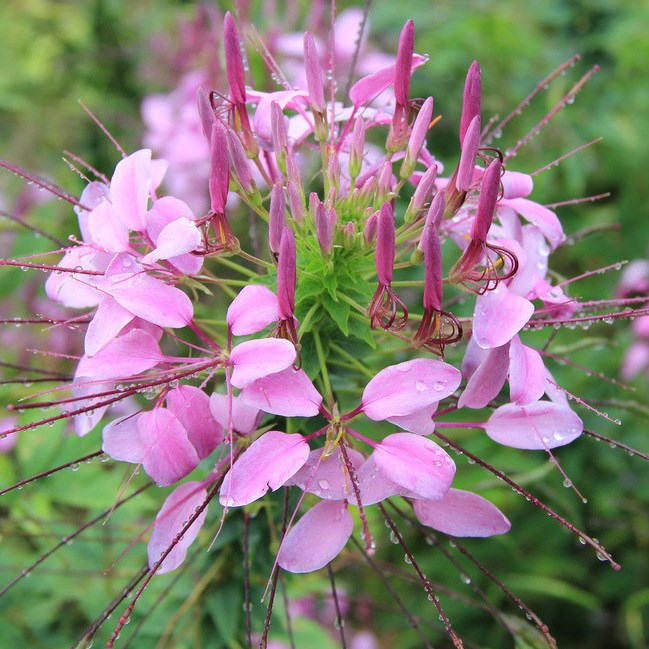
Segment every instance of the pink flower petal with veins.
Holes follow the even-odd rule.
[[[387,498],[395,496],[406,496],[410,493],[409,490],[397,484],[384,475],[375,462],[374,455],[371,455],[363,464],[357,472],[358,484],[361,497],[361,502],[363,506],[367,506],[378,503]],[[349,503],[356,506],[358,501],[353,491],[348,498]]]
[[[534,306],[530,301],[510,291],[502,282],[496,288],[477,297],[474,313],[474,322],[473,335],[478,346],[484,349],[500,347],[510,341],[517,332],[527,323],[534,312]]]
[[[442,499],[434,501],[414,499],[414,511],[421,523],[448,535],[459,537],[487,537],[506,533],[511,528],[511,524],[498,508],[487,500],[476,494],[462,490],[450,489]]]
[[[517,405],[527,405],[537,401],[542,397],[545,391],[545,367],[539,352],[522,344],[519,337],[515,336],[512,340],[508,350],[510,359],[509,368],[510,398],[511,402]]]
[[[194,222],[184,217],[180,217],[164,227],[160,233],[156,243],[156,248],[142,258],[141,262],[150,264],[162,259],[166,260],[172,258],[197,250],[201,245],[202,241],[201,233],[194,223]]]
[[[285,416],[298,416],[311,417],[317,415],[322,402],[322,398],[304,371],[289,368],[281,372],[267,376],[251,384],[241,392],[240,398],[247,403],[265,412]]]
[[[503,198],[510,199],[522,198],[529,195],[533,189],[533,180],[531,176],[524,173],[512,171],[505,171],[501,178],[501,182],[503,187]]]
[[[86,355],[91,356],[95,354],[103,347],[116,337],[119,332],[130,322],[136,317],[133,314],[118,304],[113,298],[106,296],[99,305],[92,320],[88,326],[84,342]]]
[[[553,250],[557,248],[566,238],[559,220],[555,213],[543,206],[533,201],[523,198],[504,198],[499,201],[499,205],[510,207],[532,224],[539,228],[551,245]]]
[[[315,571],[325,566],[337,556],[344,547],[352,533],[354,525],[353,519],[344,502],[340,501],[322,501],[310,509],[285,536],[278,555],[278,564],[285,570],[295,573],[305,573]]]
[[[116,167],[111,182],[111,202],[119,219],[131,230],[141,232],[145,230],[145,217],[152,180],[151,153],[150,149],[142,149],[121,160]]]
[[[433,433],[435,428],[435,423],[433,420],[433,416],[437,409],[438,403],[436,402],[428,406],[409,415],[391,417],[386,420],[403,430],[421,435],[429,435]]]
[[[114,206],[106,200],[92,210],[87,217],[87,226],[90,237],[93,243],[107,251],[116,252],[128,251],[132,249],[129,244],[129,228],[121,222],[116,215]]]
[[[233,430],[241,434],[246,435],[256,430],[263,414],[257,407],[249,405],[239,396],[232,396],[232,426]],[[215,393],[210,396],[210,410],[214,418],[223,427],[225,435],[229,427],[230,408],[228,395]]]
[[[164,502],[156,518],[151,536],[147,548],[148,566],[152,569],[161,556],[176,539],[198,507],[202,506],[207,496],[207,491],[198,481],[189,481],[176,488]],[[184,562],[188,548],[194,541],[204,523],[208,508],[204,508],[157,569],[156,574],[163,574],[173,571]]]
[[[458,407],[483,408],[498,395],[506,380],[509,366],[509,345],[505,345],[489,350],[484,357],[482,362],[471,376],[458,401]]]
[[[225,506],[243,506],[260,498],[270,489],[275,490],[284,485],[302,466],[307,461],[309,454],[309,444],[298,434],[288,434],[277,431],[269,431],[256,440],[237,460],[225,476],[220,492],[220,503]]]
[[[137,427],[138,415],[134,415],[117,419],[111,422],[104,427],[102,434],[102,451],[115,460],[138,464],[142,461],[145,451],[140,438]]]
[[[461,373],[451,365],[432,359],[417,359],[384,368],[366,386],[362,399],[363,410],[368,417],[374,420],[381,420],[397,416],[410,415],[454,393],[461,381]]]
[[[259,332],[271,323],[278,320],[278,300],[276,295],[267,287],[260,285],[249,285],[244,287],[230,305],[227,312],[226,320],[233,335],[241,336]]]
[[[238,388],[244,388],[258,379],[284,370],[292,364],[297,356],[294,345],[289,340],[273,339],[252,340],[241,343],[233,348],[230,354],[230,361],[233,367],[231,380],[233,385]]]
[[[407,433],[398,433],[388,436],[375,448],[372,457],[380,471],[390,480],[421,497],[438,501],[449,489],[456,470],[454,462],[442,448],[427,438]]]
[[[172,484],[189,474],[199,463],[199,458],[187,435],[187,431],[175,415],[165,408],[157,407],[141,414],[137,422],[137,427],[144,450],[142,465],[147,474],[160,486],[166,486]]]
[[[568,407],[548,401],[538,401],[529,405],[523,406],[512,404],[507,404],[497,409],[485,424],[485,431],[490,438],[501,444],[515,448],[533,450],[540,450],[559,447],[571,443],[583,432],[583,424],[580,418]]]
[[[197,387],[186,385],[182,385],[169,391],[166,396],[166,406],[178,419],[186,430],[189,441],[194,446],[200,460],[208,456],[224,439],[223,428],[212,415],[210,407],[210,399],[207,394]]]
[[[300,469],[287,483],[317,496],[322,499],[329,500],[346,500],[355,501],[354,491],[349,473],[339,448],[333,454],[326,458],[322,458],[323,449],[318,449],[311,452],[306,463]],[[348,447],[347,455],[351,464],[356,472],[366,460],[362,454]]]

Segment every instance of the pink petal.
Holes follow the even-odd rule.
[[[622,362],[621,375],[624,380],[630,381],[634,379],[636,375],[648,368],[649,368],[649,344],[643,341],[636,341],[627,349]]]
[[[476,494],[462,490],[450,489],[442,499],[434,501],[414,499],[414,510],[417,517],[423,524],[449,535],[459,537],[487,537],[508,532],[511,527],[510,523],[500,510],[487,500]]]
[[[68,307],[79,308],[94,307],[98,305],[102,298],[102,294],[95,286],[92,276],[63,272],[59,274],[55,271],[49,275],[45,285],[46,293],[49,298]],[[79,246],[69,250],[59,262],[58,267],[72,269],[81,268],[85,270],[104,271],[109,260],[110,256],[89,246]]]
[[[194,448],[188,439],[186,429],[168,409],[157,407],[141,414],[137,422],[137,427],[144,450],[142,465],[147,474],[160,486],[170,485],[189,474],[199,464],[199,458]]]
[[[537,401],[542,397],[545,391],[545,367],[539,352],[522,344],[519,337],[515,336],[512,340],[508,350],[510,359],[509,368],[510,398],[511,402],[517,405],[527,405]]]
[[[527,323],[534,312],[534,306],[530,301],[510,291],[502,282],[496,288],[477,297],[474,315],[473,332],[477,345],[484,349],[500,347],[510,341],[517,332]]]
[[[514,198],[500,200],[498,205],[509,206],[528,221],[539,228],[551,245],[552,249],[556,249],[566,238],[560,222],[555,213],[543,206],[533,201],[523,198]]]
[[[376,447],[372,455],[380,471],[393,482],[424,498],[438,501],[449,489],[455,473],[455,464],[447,453],[439,446],[427,438],[407,433],[397,433],[388,436]]]
[[[100,406],[96,405],[97,400],[92,395],[114,389],[114,382],[96,382],[86,380],[90,377],[83,377],[77,373],[74,378],[74,382],[72,388],[72,396],[78,399],[74,403],[74,410],[87,409],[86,411],[74,416],[74,428],[77,436],[82,437],[92,431],[108,409],[108,405]],[[81,397],[90,397],[85,400]]]
[[[294,485],[303,490],[314,494],[322,499],[331,500],[342,500],[347,499],[355,502],[354,491],[349,473],[339,448],[327,458],[322,458],[323,449],[318,449],[310,453],[307,461],[293,477],[286,484]],[[366,460],[362,454],[348,447],[347,455],[351,464],[356,472]]]
[[[405,496],[409,494],[409,490],[397,484],[384,475],[375,462],[374,455],[371,455],[363,464],[358,471],[357,475],[358,479],[358,485],[361,496],[361,502],[363,506],[367,506],[378,503],[387,498],[395,496]],[[347,499],[351,505],[357,505],[357,499],[354,492]]]
[[[77,367],[76,375],[85,377],[106,379],[111,378],[124,378],[133,376],[152,368],[165,358],[162,354],[155,338],[148,333],[140,329],[135,329],[111,341],[91,357],[86,356],[82,357]]]
[[[129,231],[126,225],[121,222],[116,215],[115,209],[111,203],[105,201],[92,210],[87,217],[87,226],[90,236],[92,242],[107,251],[118,252],[127,251],[131,249],[129,243]]]
[[[164,196],[155,201],[151,209],[147,212],[146,219],[146,231],[152,241],[156,243],[163,229],[171,223],[183,217],[191,222],[195,218],[189,206],[183,201],[171,196]]]
[[[133,314],[119,305],[113,298],[106,296],[99,305],[96,312],[88,326],[84,342],[85,350],[86,355],[91,356],[95,354],[108,343],[130,322],[136,317]]]
[[[141,463],[145,453],[137,428],[138,415],[133,415],[114,420],[105,426],[102,433],[102,450],[108,455],[115,460],[138,464]]]
[[[227,312],[226,320],[233,335],[241,336],[259,332],[271,323],[278,320],[278,303],[276,295],[267,287],[260,285],[249,285],[244,287],[230,305]]]
[[[201,245],[202,239],[201,233],[194,223],[194,222],[184,217],[180,217],[163,228],[157,240],[155,249],[142,258],[142,263],[153,263],[161,259],[168,259],[191,252],[198,249]]]
[[[275,490],[285,484],[287,480],[293,476],[307,460],[309,455],[309,444],[298,434],[288,434],[277,431],[269,431],[252,443],[236,461],[225,477],[220,492],[220,503],[225,506],[241,506],[251,503],[264,495],[270,489]]]
[[[5,432],[11,430],[19,425],[18,419],[14,416],[10,416],[2,419],[0,423],[0,454],[9,453],[15,446],[18,440],[18,434],[14,433],[7,435]]]
[[[347,510],[345,503],[340,501],[322,501],[310,509],[287,534],[282,543],[278,556],[278,564],[284,569],[290,572],[297,573],[313,572],[325,566],[337,556],[344,547],[352,533],[354,525],[353,518]]]
[[[166,396],[166,406],[179,420],[187,432],[188,439],[195,449],[200,460],[208,456],[224,439],[223,427],[213,418],[210,407],[210,397],[197,387],[186,385],[182,385],[169,391]]]
[[[259,139],[262,148],[271,151],[272,147],[271,106],[273,102],[276,102],[282,110],[288,106],[292,107],[298,103],[300,98],[307,98],[309,93],[301,90],[289,90],[269,93],[259,93],[260,97],[253,118],[252,122],[255,134]],[[294,101],[298,98],[298,102]]]
[[[240,394],[240,398],[247,403],[265,412],[285,416],[298,416],[311,417],[317,415],[322,402],[322,398],[304,371],[290,368],[283,371],[263,378],[246,387]]]
[[[151,151],[147,149],[142,149],[121,160],[116,167],[111,182],[111,202],[119,218],[129,229],[141,232],[145,229],[144,219],[147,209],[148,199],[152,176],[151,165]]]
[[[132,275],[118,275],[112,276],[110,285],[102,287],[122,306],[133,314],[158,326],[178,328],[186,326],[193,320],[193,305],[188,296],[179,289],[168,285],[163,281],[143,273]]]
[[[233,396],[232,401],[232,426],[233,430],[241,434],[246,435],[256,430],[263,415],[257,407],[248,404],[239,396]],[[229,427],[230,409],[228,395],[224,394],[215,393],[210,396],[210,410],[214,418],[223,428],[225,433]]]
[[[549,401],[538,401],[526,406],[507,404],[497,409],[486,423],[485,428],[487,435],[500,444],[520,449],[539,450],[563,446],[573,441],[582,433],[583,424],[580,418],[569,408]]]
[[[273,339],[252,340],[241,343],[233,348],[230,354],[230,361],[233,367],[231,380],[233,385],[238,388],[244,388],[260,378],[277,373],[289,367],[295,361],[296,353],[294,345],[288,340],[271,338]]]
[[[375,420],[387,419],[396,416],[409,415],[435,403],[452,394],[461,383],[461,373],[451,365],[432,359],[416,359],[382,369],[367,385],[362,396],[363,410],[368,417]]]
[[[458,401],[458,407],[483,408],[498,395],[506,380],[509,366],[509,345],[505,345],[489,350],[484,357],[481,363],[472,375]]]
[[[409,415],[390,417],[387,421],[406,431],[421,435],[429,435],[433,433],[435,428],[435,423],[433,420],[433,416],[437,409],[438,403],[436,402],[428,406]]]
[[[203,505],[207,497],[207,491],[200,482],[192,481],[183,484],[176,488],[164,502],[156,518],[147,549],[149,567],[153,568],[162,555],[175,540],[197,509]],[[188,549],[194,541],[204,523],[208,508],[204,508],[157,569],[156,574],[162,574],[173,571],[183,563]]]
[[[505,171],[501,178],[501,182],[503,187],[503,197],[506,199],[510,199],[521,198],[529,195],[533,189],[533,180],[531,176],[524,173],[512,171]]]

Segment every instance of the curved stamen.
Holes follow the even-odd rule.
[[[378,328],[400,330],[406,325],[408,317],[408,312],[407,307],[404,303],[389,286],[380,283],[368,308],[368,314],[370,318],[370,325],[372,329]],[[401,316],[397,317],[399,311],[401,311]]]

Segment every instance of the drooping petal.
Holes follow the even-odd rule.
[[[396,416],[410,415],[453,394],[461,382],[461,373],[454,367],[441,361],[430,359],[417,359],[384,368],[367,384],[362,397],[363,410],[368,417],[374,420],[381,420]]]
[[[152,533],[147,548],[148,562],[150,569],[154,566],[161,556],[175,540],[198,507],[203,505],[207,496],[207,491],[200,482],[190,481],[178,486],[165,501],[156,517]],[[197,517],[166,557],[158,568],[155,574],[162,574],[173,571],[183,563],[188,549],[194,541],[204,523],[207,512],[206,507]]]
[[[566,238],[559,220],[555,213],[542,205],[525,198],[513,198],[509,199],[502,199],[498,204],[510,207],[532,224],[539,228],[550,244],[553,250],[557,248]]]
[[[440,500],[449,489],[455,473],[455,464],[448,454],[435,443],[424,437],[407,433],[398,433],[388,436],[376,447],[372,455],[380,471],[388,478],[397,484],[422,497],[432,500]]]
[[[387,420],[403,430],[421,435],[429,435],[433,433],[435,428],[435,424],[433,420],[433,416],[437,409],[438,403],[436,402],[428,406],[409,415],[390,417]]]
[[[199,248],[202,240],[200,231],[192,221],[184,217],[180,217],[167,225],[162,229],[157,240],[156,248],[142,258],[142,263],[153,263],[162,259],[168,259],[188,253]]]
[[[113,298],[107,296],[99,305],[91,322],[89,323],[84,341],[84,348],[86,355],[91,356],[95,354],[110,341],[130,322],[136,317],[133,314],[119,305]]]
[[[145,230],[145,216],[147,209],[148,198],[152,180],[151,157],[151,149],[142,149],[121,160],[116,167],[111,182],[111,201],[116,215],[129,229],[141,232]]]
[[[511,524],[498,508],[482,497],[476,494],[462,490],[450,489],[442,499],[434,501],[418,499],[414,499],[414,510],[417,517],[422,523],[443,533],[458,537],[487,537],[505,533],[511,528]]]
[[[298,434],[288,434],[277,431],[269,431],[256,440],[236,461],[225,477],[220,492],[220,502],[225,506],[241,506],[251,503],[264,495],[270,489],[275,490],[285,484],[287,480],[293,476],[307,460],[309,455],[309,444]]]
[[[289,480],[288,484],[294,485],[325,500],[342,500],[347,499],[355,503],[354,491],[350,475],[339,448],[328,457],[322,459],[323,449],[317,449],[310,453],[307,461],[293,477]],[[365,460],[361,453],[350,448],[346,450],[350,462],[356,473]]]
[[[522,344],[519,337],[515,336],[512,340],[508,350],[510,359],[509,368],[510,398],[511,402],[517,405],[527,405],[537,401],[542,397],[545,391],[545,367],[539,352]]]
[[[295,573],[303,573],[312,572],[325,566],[337,556],[344,547],[352,533],[354,525],[353,519],[346,506],[344,501],[322,501],[310,509],[287,534],[282,543],[278,556],[278,564],[285,570]]]
[[[239,396],[232,396],[232,426],[233,430],[241,434],[245,435],[255,431],[259,424],[262,414],[258,408],[248,404]],[[225,433],[229,427],[230,408],[228,395],[216,393],[210,396],[210,409],[212,414],[215,419],[223,428]]]
[[[390,480],[378,467],[372,454],[363,464],[357,472],[358,481],[358,485],[361,497],[361,505],[368,506],[380,502],[387,498],[395,496],[405,496],[409,494],[409,490]],[[349,503],[357,506],[357,500],[354,492],[348,498]]]
[[[186,385],[182,385],[169,391],[166,396],[166,406],[177,418],[185,428],[189,441],[194,447],[200,460],[208,456],[224,439],[223,428],[212,415],[210,407],[210,399],[207,394],[197,387]]]
[[[484,349],[500,347],[510,341],[517,332],[527,323],[534,312],[534,305],[528,300],[510,291],[504,284],[500,283],[497,287],[477,297],[474,313],[473,332],[477,345]]]
[[[147,474],[160,486],[170,485],[189,474],[199,464],[199,458],[193,446],[189,441],[186,430],[177,417],[165,408],[157,407],[152,410],[142,413],[138,419],[137,426],[144,451],[142,465]]]
[[[503,197],[506,199],[522,198],[529,195],[533,189],[533,180],[531,176],[524,173],[513,171],[505,171],[501,178],[501,182],[503,187]]]
[[[242,336],[259,332],[271,323],[278,320],[278,301],[276,295],[267,287],[260,285],[246,285],[231,303],[227,312],[226,320],[233,335]]]
[[[87,228],[91,239],[93,243],[107,251],[114,252],[119,252],[131,250],[129,243],[129,229],[116,215],[116,211],[113,205],[106,200],[88,214],[87,221]]]
[[[115,460],[138,464],[142,461],[145,451],[141,441],[137,427],[137,423],[139,416],[134,416],[122,417],[111,422],[104,427],[102,435],[102,450],[108,455]]]
[[[263,339],[243,342],[233,348],[230,357],[233,368],[231,381],[236,388],[244,388],[260,378],[280,372],[291,366],[296,357],[295,347],[290,341],[282,339]]]
[[[559,447],[571,443],[583,432],[583,424],[580,418],[568,407],[548,401],[539,401],[525,406],[507,404],[497,409],[486,422],[485,431],[490,438],[501,444],[519,449],[540,450]]]
[[[267,376],[251,384],[241,392],[240,398],[247,403],[266,412],[283,416],[300,416],[309,417],[317,415],[322,402],[322,398],[304,371],[289,368],[281,372]]]
[[[482,361],[470,378],[458,401],[458,407],[483,408],[498,395],[506,380],[509,366],[509,344],[488,350]]]

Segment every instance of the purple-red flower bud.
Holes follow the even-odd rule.
[[[365,121],[362,116],[358,116],[355,121],[351,141],[349,168],[350,176],[354,179],[359,175],[362,165],[364,155],[365,133]]]
[[[327,254],[331,251],[333,240],[334,229],[337,219],[336,211],[332,208],[327,209],[324,203],[318,202],[315,212],[316,232],[318,240],[322,250]]]
[[[372,243],[375,239],[377,234],[378,220],[378,216],[379,212],[377,211],[369,216],[366,221],[363,232],[363,236],[365,240],[368,244]]]
[[[322,71],[317,50],[313,36],[310,32],[306,32],[304,36],[304,51],[305,67],[309,97],[312,105],[318,112],[324,113],[325,109],[324,90],[322,78]]]
[[[243,145],[235,132],[231,128],[226,128],[227,146],[230,161],[237,182],[243,191],[248,194],[253,193],[256,188],[253,180],[249,161],[244,149]]]
[[[210,103],[208,94],[203,87],[199,87],[197,91],[197,101],[198,111],[201,122],[203,134],[208,142],[210,142],[211,138],[212,127],[215,121],[215,116],[214,111]]]
[[[422,106],[414,122],[403,162],[400,171],[400,176],[405,179],[409,178],[412,174],[416,165],[421,149],[424,144],[433,113],[433,97],[428,97]]]
[[[230,12],[226,12],[224,19],[223,34],[224,42],[226,73],[230,95],[232,102],[238,105],[244,105],[246,100],[245,79],[245,74],[241,50],[240,40],[235,20]]]
[[[480,141],[480,117],[476,115],[471,121],[465,135],[462,146],[460,161],[458,167],[456,181],[456,186],[459,191],[465,192],[469,189],[473,176],[476,157]]]
[[[394,92],[397,103],[403,106],[407,106],[409,93],[415,34],[414,29],[414,22],[410,19],[405,24],[400,35],[395,67],[394,88]]]
[[[404,219],[406,223],[410,223],[417,218],[431,194],[436,180],[438,168],[436,164],[434,164],[428,168],[420,179],[406,211],[404,215]]]
[[[296,246],[293,233],[288,226],[284,226],[281,233],[281,238],[279,250],[277,273],[277,285],[278,313],[280,320],[292,320],[295,304],[296,272]]]
[[[226,131],[225,127],[216,119],[212,127],[210,142],[211,152],[211,161],[209,181],[209,189],[211,205],[211,210],[216,214],[224,214],[229,189],[230,171],[228,156],[228,147]]]
[[[386,286],[390,286],[392,279],[395,254],[395,227],[393,206],[390,202],[386,202],[381,207],[379,211],[377,229],[376,256],[375,255],[376,268],[379,284]]]
[[[283,231],[285,227],[285,214],[286,204],[283,187],[276,183],[272,188],[271,195],[269,213],[269,245],[271,252],[278,254]]]
[[[464,141],[465,135],[473,118],[477,116],[480,117],[481,111],[481,70],[478,62],[474,60],[469,69],[466,78],[464,90],[462,114],[461,116],[459,137],[461,147]]]
[[[388,197],[391,188],[392,176],[392,163],[388,161],[385,162],[380,171],[378,177],[378,200],[385,201]]]
[[[502,167],[500,160],[496,157],[491,163],[483,175],[480,195],[477,208],[470,235],[472,240],[480,242],[485,242],[492,223],[494,212],[498,198]]]
[[[292,182],[288,182],[287,185],[288,202],[293,219],[300,224],[304,221],[305,213],[303,200],[299,191]]]

